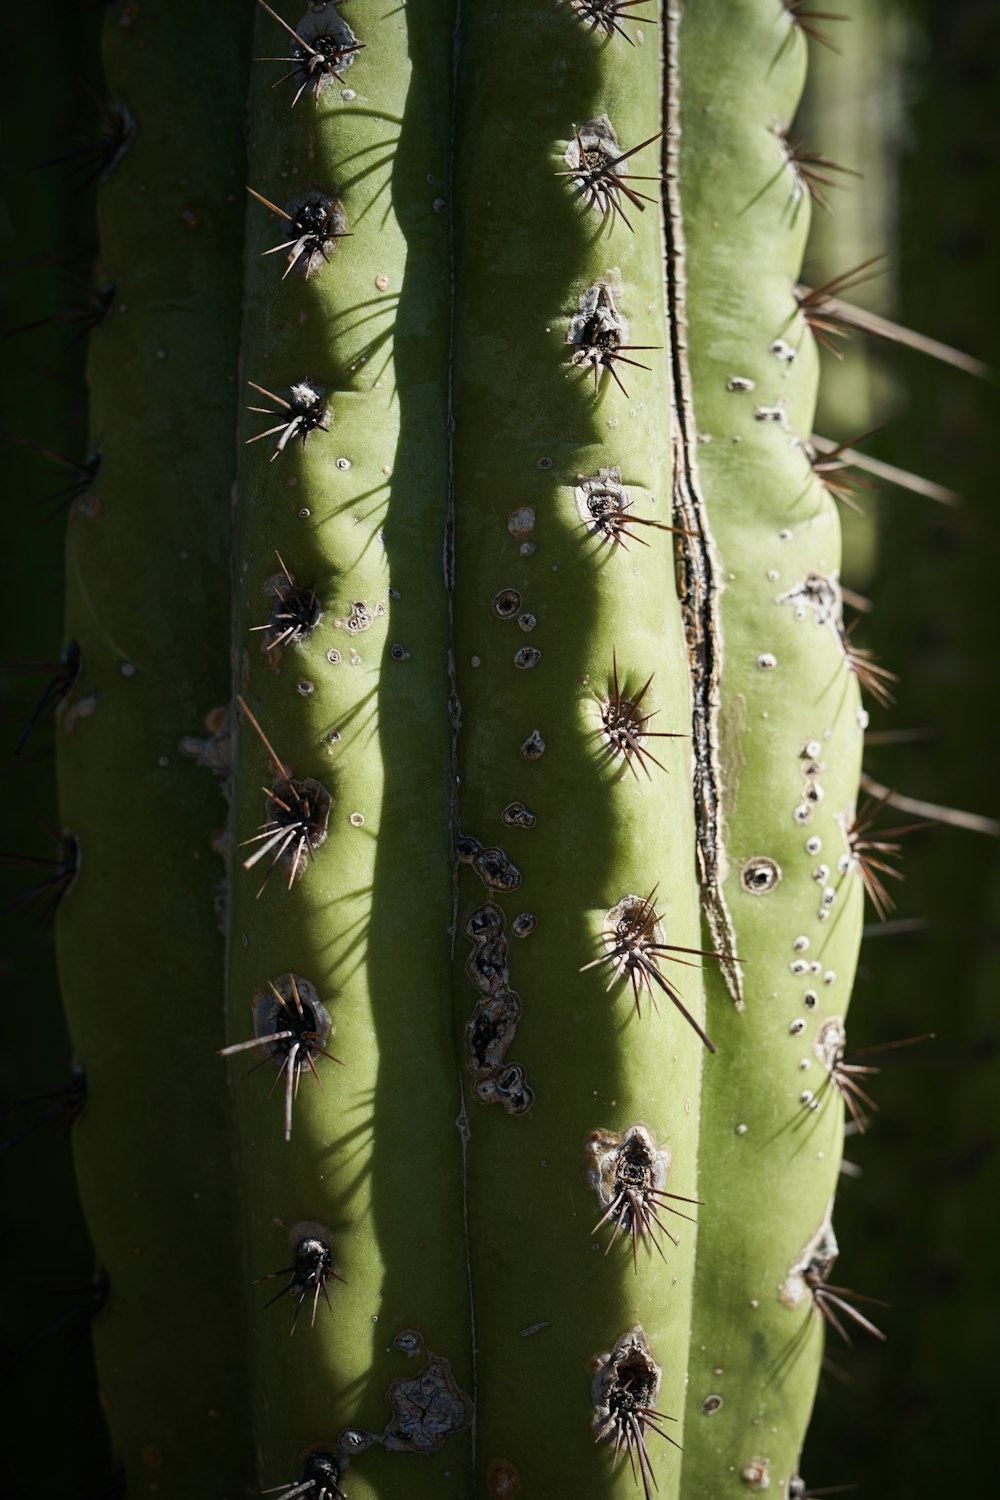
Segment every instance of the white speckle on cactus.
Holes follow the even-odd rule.
[[[726,383],[726,388],[729,392],[736,393],[743,393],[752,391],[755,387],[755,382],[748,377],[736,375],[729,377]]]
[[[756,659],[756,667],[760,670],[772,670],[777,667],[777,658],[773,653],[767,652],[759,654]]]

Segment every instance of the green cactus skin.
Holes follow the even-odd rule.
[[[88,1104],[74,1131],[76,1167],[98,1264],[110,1274],[110,1297],[93,1324],[101,1393],[131,1495],[241,1495],[249,1478],[250,1455],[239,1415],[246,1406],[240,1313],[242,1294],[224,1080],[212,1087],[205,1061],[223,1041],[222,942],[211,915],[220,866],[209,845],[222,818],[214,785],[179,753],[179,744],[226,695],[228,500],[232,479],[238,289],[232,270],[242,219],[242,146],[237,133],[217,131],[217,119],[242,110],[250,38],[243,14],[211,26],[195,0],[108,13],[103,36],[108,97],[127,101],[137,123],[135,138],[99,191],[102,269],[118,288],[114,310],[90,345],[91,443],[104,453],[99,482],[69,517],[67,633],[80,641],[85,670],[60,720],[59,767],[62,818],[81,842],[81,871],[58,916],[59,964],[73,1043],[88,1075]]]
[[[823,1223],[835,1187],[841,1151],[842,1107],[817,1048],[822,1025],[846,1010],[860,932],[862,891],[855,870],[838,868],[847,852],[841,822],[854,808],[861,744],[858,696],[835,630],[796,589],[810,574],[836,579],[840,535],[833,502],[813,476],[796,439],[810,433],[818,362],[791,298],[807,226],[806,204],[792,217],[774,122],[788,121],[801,88],[806,47],[781,6],[733,1],[685,6],[677,46],[680,75],[679,183],[673,184],[685,234],[691,395],[705,505],[722,568],[722,705],[720,747],[726,805],[727,897],[745,970],[745,1013],[711,1006],[718,982],[708,975],[709,1002],[719,1046],[718,1065],[707,1071],[702,1099],[698,1287],[693,1322],[682,1494],[704,1500],[786,1483],[793,1473],[812,1402],[822,1345],[820,1318],[789,1272]],[[764,894],[750,891],[760,857],[776,862],[783,877]],[[792,363],[770,348],[779,337],[798,351]],[[738,233],[719,232],[736,199]]]
[[[820,1352],[820,1320],[793,1269],[822,1230],[839,1162],[843,1109],[816,1048],[820,1027],[845,1011],[862,905],[838,818],[851,813],[860,751],[858,701],[828,598],[798,587],[839,567],[836,515],[792,435],[810,432],[817,360],[792,298],[807,215],[791,215],[775,122],[794,107],[805,49],[779,0],[702,0],[657,27],[623,7],[609,33],[583,7],[512,0],[499,12],[438,2],[421,7],[314,7],[298,24],[308,38],[349,23],[359,42],[329,78],[310,53],[277,90],[265,63],[251,73],[246,200],[232,136],[205,123],[240,113],[245,38],[178,5],[108,29],[108,81],[135,113],[137,138],[102,192],[105,259],[129,296],[91,350],[94,432],[106,451],[99,503],[72,519],[69,616],[100,698],[62,755],[65,819],[82,837],[84,869],[59,924],[71,1027],[98,1090],[77,1150],[97,1251],[113,1275],[97,1348],[115,1436],[138,1494],[239,1493],[254,1449],[262,1487],[300,1483],[304,1465],[339,1464],[352,1499],[530,1494],[649,1495],[699,1500],[787,1482],[796,1465]],[[232,431],[239,428],[231,576],[234,725],[225,984],[211,915],[213,791],[172,749],[224,697],[216,644],[226,636],[224,563]],[[661,1212],[681,1243],[632,1262],[626,1226],[606,1256],[609,1154],[646,1131],[671,1160],[649,1167],[655,1187],[699,1202],[696,1226]],[[670,946],[656,966],[690,1012],[611,977],[603,924],[623,899],[652,900]],[[649,203],[585,196],[573,173],[574,133],[617,141]],[[175,186],[175,223],[213,240],[202,259],[164,254],[165,225],[133,210],[152,171]],[[647,741],[647,761],[608,754],[600,720],[616,684],[646,731],[691,737]],[[692,711],[690,588],[695,547],[718,568],[699,609],[722,675],[703,669]],[[589,488],[624,484],[634,509],[614,540],[581,519]],[[671,1422],[613,1467],[636,1390]],[[176,1360],[125,1386],[154,1340],[154,1313],[193,1372],[178,1403]],[[177,911],[164,927],[124,890],[145,858]],[[286,259],[307,198],[344,238]],[[623,316],[643,367],[614,361],[586,324]],[[217,184],[203,208],[169,167],[167,137]],[[255,9],[254,56],[288,52],[276,9]],[[188,1298],[131,1318],[149,1272]],[[212,1205],[194,1225],[152,1190],[153,1179]],[[640,521],[688,523],[681,492],[695,498],[704,536],[672,538]],[[141,92],[130,90],[144,42],[161,61]],[[140,646],[132,645],[144,587],[158,597]],[[163,1120],[185,1115],[184,1173]],[[666,52],[680,116],[661,113]],[[99,1157],[126,1181],[112,1193],[97,1183]],[[507,1015],[515,1031],[489,1054],[489,1028]],[[138,1141],[124,1123],[139,1111],[158,1127]],[[132,1047],[137,985],[142,993],[143,1045]],[[296,1270],[302,1240],[319,1240],[319,1258]],[[440,1417],[406,1425],[431,1392]],[[206,54],[180,89],[193,37]],[[503,920],[503,944],[467,937]],[[222,1412],[213,1450],[203,1413]]]
[[[487,900],[506,912],[508,981],[524,1007],[505,1061],[523,1065],[534,1102],[521,1118],[481,1103],[467,1077],[472,1285],[478,1358],[477,1493],[505,1494],[511,1467],[529,1494],[632,1495],[635,1483],[626,1462],[617,1471],[584,1419],[591,1362],[639,1322],[664,1375],[656,1407],[672,1418],[669,1433],[680,1442],[695,1226],[663,1214],[682,1242],[632,1264],[625,1233],[605,1256],[611,1225],[592,1232],[603,1208],[584,1176],[590,1135],[643,1123],[673,1155],[668,1190],[696,1199],[697,1097],[704,1045],[662,992],[636,1006],[624,974],[605,994],[609,970],[576,972],[601,954],[605,913],[627,894],[655,896],[671,944],[699,948],[689,738],[648,741],[660,764],[641,769],[605,752],[599,705],[612,695],[613,661],[630,697],[654,674],[641,708],[656,715],[648,728],[687,734],[691,712],[683,632],[673,584],[672,538],[654,529],[616,544],[582,524],[576,494],[584,478],[618,467],[638,515],[670,524],[669,367],[662,346],[627,356],[650,367],[616,366],[629,397],[603,369],[596,398],[592,371],[572,368],[569,328],[589,287],[610,281],[634,345],[664,345],[657,142],[626,164],[653,201],[643,212],[621,199],[634,229],[589,207],[566,166],[574,128],[607,115],[625,152],[659,132],[660,59],[656,28],[635,48],[591,34],[571,11],[521,1],[502,8],[470,7],[463,16],[457,161],[455,407],[455,615],[461,834],[502,849],[521,875],[510,895],[484,889],[474,866],[460,874],[457,932]],[[662,1495],[676,1495],[681,1455],[648,1430],[645,1441]],[[471,944],[462,940],[455,989],[458,1026],[467,1026],[478,996],[465,971]],[[700,1021],[703,1006],[698,968],[660,965]],[[537,819],[531,828],[506,826],[503,809],[522,802]],[[504,590],[517,590],[523,604],[499,620],[495,605]],[[527,910],[538,924],[522,941],[513,935],[515,918]],[[545,753],[529,760],[521,748],[537,730]],[[518,670],[518,653],[528,646],[542,653],[535,665]],[[516,620],[526,614],[538,622],[526,634]]]
[[[451,1029],[451,889],[447,605],[442,564],[447,516],[446,368],[448,328],[448,223],[435,205],[447,192],[451,75],[446,6],[357,10],[353,23],[363,47],[341,80],[290,109],[294,79],[275,92],[263,65],[253,73],[248,181],[279,207],[315,189],[343,202],[349,236],[313,274],[282,277],[284,255],[261,256],[281,238],[281,224],[254,200],[248,211],[242,375],[280,395],[307,377],[325,388],[329,424],[270,460],[275,438],[242,447],[235,523],[235,687],[295,777],[316,777],[333,795],[327,836],[290,887],[287,861],[265,877],[272,855],[244,870],[254,846],[233,850],[228,1013],[232,1045],[252,1037],[251,1001],[268,982],[291,970],[314,985],[334,1024],[329,1049],[343,1065],[317,1058],[322,1086],[305,1076],[286,1143],[273,1063],[242,1082],[246,1053],[233,1061],[249,1276],[288,1263],[284,1224],[318,1221],[332,1234],[334,1267],[343,1280],[289,1339],[290,1308],[265,1307],[261,1288],[253,1288],[250,1316],[256,1438],[264,1487],[298,1477],[303,1451],[316,1443],[335,1453],[345,1429],[381,1435],[390,1417],[386,1394],[396,1380],[411,1380],[431,1356],[449,1361],[457,1387],[471,1390],[470,1326],[462,1219],[460,1100]],[[395,1492],[440,1497],[470,1493],[467,1415],[457,1396],[452,1411],[464,1426],[427,1460],[373,1446],[350,1470],[350,1500]],[[268,619],[267,580],[278,572],[277,552],[297,581],[318,593],[323,619],[307,639],[269,656],[251,630]],[[266,818],[260,789],[276,779],[262,744],[245,717],[239,728],[233,802],[234,841],[242,845]],[[274,20],[258,16],[255,53],[281,53]],[[241,426],[246,439],[272,423],[251,414]]]

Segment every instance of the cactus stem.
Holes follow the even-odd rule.
[[[280,435],[270,462],[281,455],[290,441],[298,435],[304,447],[312,430],[329,431],[330,414],[321,389],[307,379],[290,386],[291,400],[287,401],[252,381],[246,383],[277,405],[277,409],[251,406],[247,410],[272,416],[281,412],[287,414],[287,419],[247,439],[247,445],[277,433]]]
[[[634,1479],[642,1484],[646,1500],[652,1500],[652,1491],[658,1488],[645,1444],[645,1433],[647,1428],[677,1448],[682,1447],[659,1424],[676,1419],[659,1412],[654,1406],[660,1386],[661,1370],[652,1359],[648,1342],[641,1326],[637,1325],[618,1339],[609,1354],[600,1356],[593,1384],[595,1441],[613,1446],[615,1467],[627,1453]]]
[[[655,888],[645,899],[629,894],[607,913],[603,938],[608,951],[581,967],[580,973],[605,963],[612,963],[612,975],[606,987],[606,993],[622,974],[626,974],[631,984],[636,1011],[641,1017],[641,996],[644,991],[658,1015],[658,1008],[652,984],[656,984],[668,997],[692,1027],[709,1051],[714,1053],[717,1049],[684,1004],[678,992],[660,971],[658,966],[661,956],[690,967],[700,967],[673,955],[684,954],[727,959],[739,963],[734,955],[671,945],[657,940],[663,933],[654,903]]]

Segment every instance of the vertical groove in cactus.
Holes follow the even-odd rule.
[[[802,1273],[834,1194],[841,1148],[842,1108],[821,1039],[823,1025],[846,1010],[860,932],[862,887],[848,860],[843,828],[855,800],[864,716],[837,637],[839,534],[834,503],[812,475],[801,448],[811,429],[816,381],[816,351],[792,300],[807,226],[807,203],[791,216],[774,121],[790,119],[802,84],[805,45],[780,9],[737,1],[685,7],[679,30],[681,89],[679,192],[686,243],[691,385],[705,503],[723,569],[721,756],[726,775],[727,891],[746,983],[746,1013],[722,1012],[717,1024],[720,1057],[706,1076],[702,1102],[698,1284],[714,1293],[695,1300],[685,1452],[685,1493],[708,1497],[730,1493],[733,1473],[750,1489],[786,1483],[795,1470],[822,1349],[822,1323]],[[736,206],[738,233],[720,236],[717,226]],[[771,346],[782,337],[797,353],[780,360]],[[718,985],[709,974],[709,1005]]]
[[[245,1408],[236,1205],[224,1080],[213,1083],[204,1064],[222,1040],[222,944],[212,906],[221,868],[211,845],[222,818],[217,788],[180,753],[180,744],[226,696],[228,494],[232,477],[238,289],[232,252],[240,243],[242,147],[238,132],[216,130],[217,119],[241,111],[249,39],[243,14],[210,25],[197,3],[145,7],[124,27],[116,10],[104,22],[104,59],[108,96],[129,102],[136,133],[98,191],[102,269],[117,288],[114,309],[89,344],[91,444],[104,454],[99,482],[69,516],[67,632],[80,642],[84,668],[60,722],[59,771],[63,821],[80,841],[80,871],[58,919],[59,963],[73,1044],[87,1071],[89,1100],[74,1130],[75,1163],[98,1264],[108,1274],[109,1300],[92,1322],[102,1396],[131,1493],[144,1494],[155,1481],[174,1494],[221,1493],[248,1480],[252,1459],[237,1416]]]
[[[150,2],[107,22],[107,82],[135,127],[100,192],[104,259],[120,291],[91,348],[92,434],[103,455],[99,484],[71,517],[69,615],[85,659],[73,736],[62,734],[63,813],[82,847],[82,873],[59,922],[71,1030],[95,1087],[76,1145],[89,1218],[112,1291],[94,1330],[113,1433],[134,1490],[187,1495],[245,1486],[360,1499],[563,1493],[701,1500],[789,1484],[812,1401],[822,1330],[812,1296],[835,1245],[828,1219],[842,1137],[842,1106],[833,1078],[860,924],[861,888],[844,839],[857,785],[862,719],[840,632],[836,511],[806,460],[818,362],[794,300],[808,208],[790,214],[781,136],[803,81],[805,42],[778,0],[634,6],[628,0],[401,6],[240,4],[238,19]],[[172,1358],[135,1380],[158,1326],[192,1369],[182,1384]],[[229,828],[211,782],[176,747],[226,772]],[[219,906],[227,954],[214,924],[215,847],[229,858]]]
[[[626,1495],[634,1486],[627,1462],[612,1473],[618,1428],[591,1408],[588,1369],[638,1323],[663,1374],[656,1403],[680,1442],[695,1226],[663,1212],[680,1245],[659,1234],[663,1258],[642,1245],[634,1268],[627,1228],[609,1248],[615,1222],[594,1231],[607,1206],[586,1181],[587,1147],[595,1134],[645,1125],[673,1157],[667,1190],[697,1199],[697,1101],[703,1044],[667,996],[648,978],[635,999],[624,962],[578,971],[604,955],[607,914],[626,898],[651,899],[663,921],[662,943],[699,949],[688,738],[646,740],[659,765],[616,750],[601,721],[616,698],[637,701],[647,729],[687,735],[691,714],[683,637],[672,577],[672,537],[639,521],[670,523],[669,380],[665,345],[657,145],[622,164],[649,205],[613,190],[635,233],[587,178],[567,174],[613,130],[618,155],[659,133],[660,60],[655,27],[637,49],[589,33],[570,10],[517,2],[502,9],[471,7],[463,15],[456,172],[455,599],[461,833],[509,861],[504,882],[479,852],[460,873],[458,934],[491,902],[507,920],[493,993],[508,987],[520,1000],[521,1015],[500,1068],[465,1085],[470,1102],[469,1221],[478,1366],[477,1483],[514,1470],[528,1491]],[[488,1003],[468,937],[460,941],[455,993],[459,1027]],[[597,337],[586,320],[602,312],[627,320],[622,362],[592,363]],[[662,1495],[677,1494],[680,1454],[647,1428],[645,1441]],[[700,975],[666,956],[656,961],[701,1022]],[[633,532],[617,538],[593,518],[626,504],[637,518]],[[505,1075],[516,1063],[524,1067],[531,1108],[503,1098]],[[509,826],[503,811],[513,802],[530,810],[532,827]],[[535,929],[520,941],[513,926],[522,911],[535,916]]]

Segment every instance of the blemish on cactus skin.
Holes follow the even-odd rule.
[[[406,1329],[398,1333],[393,1340],[393,1347],[409,1357],[414,1357],[422,1351],[423,1345],[423,1338],[417,1330]]]
[[[330,414],[322,388],[307,379],[290,386],[291,399],[287,401],[252,381],[246,383],[274,403],[276,407],[249,406],[247,410],[266,415],[279,415],[282,419],[278,424],[252,436],[245,441],[249,444],[279,433],[271,461],[280,456],[293,438],[299,437],[304,447],[312,431],[329,431]]]
[[[501,1103],[508,1114],[518,1116],[528,1112],[534,1100],[534,1092],[527,1082],[525,1071],[522,1065],[515,1063],[506,1066],[503,1070],[481,1080],[476,1086],[475,1095],[483,1104]]]
[[[518,538],[530,536],[534,530],[536,522],[535,510],[529,506],[518,506],[510,512],[507,519],[507,529],[511,535]]]
[[[512,933],[515,937],[523,938],[533,932],[537,924],[537,917],[531,912],[522,912],[513,919],[511,926]]]
[[[521,1484],[520,1475],[516,1468],[505,1460],[496,1459],[491,1462],[487,1472],[487,1482],[490,1493],[494,1500],[511,1500],[520,1492]]]
[[[449,1436],[466,1428],[472,1416],[472,1403],[456,1384],[448,1359],[432,1354],[414,1376],[397,1379],[389,1386],[386,1396],[392,1415],[381,1439],[389,1450],[429,1454],[439,1450]]]
[[[522,759],[532,762],[541,758],[545,750],[545,742],[539,730],[533,730],[520,746],[519,753]]]
[[[290,1332],[295,1330],[303,1305],[311,1299],[310,1327],[314,1326],[320,1293],[327,1307],[331,1308],[327,1283],[331,1277],[337,1280],[343,1280],[332,1268],[332,1238],[324,1226],[309,1222],[293,1225],[289,1232],[289,1240],[292,1250],[291,1264],[256,1280],[255,1285],[281,1277],[289,1277],[288,1281],[264,1306],[269,1307],[288,1295],[296,1301]]]
[[[498,619],[505,620],[513,618],[521,608],[522,602],[522,597],[518,590],[511,588],[501,589],[495,596],[491,606],[494,614]]]
[[[505,807],[502,814],[502,820],[507,826],[525,828],[534,827],[536,820],[535,816],[522,802],[512,802]]]
[[[744,393],[752,391],[755,387],[755,383],[751,378],[735,375],[728,378],[726,385],[727,391],[734,393]]]
[[[332,1031],[332,1023],[313,986],[300,976],[287,973],[268,983],[268,993],[258,993],[254,999],[254,1039],[220,1049],[219,1056],[229,1056],[255,1048],[263,1050],[265,1059],[274,1063],[285,1080],[284,1137],[290,1140],[293,1103],[306,1068],[317,1078],[314,1056],[322,1056],[339,1063],[324,1047]]]
[[[782,879],[782,868],[772,859],[766,856],[756,856],[745,862],[740,875],[742,888],[750,894],[763,895],[770,893]]]
[[[490,994],[481,1000],[466,1025],[465,1039],[466,1063],[473,1076],[481,1079],[492,1078],[502,1066],[505,1054],[512,1040],[522,1013],[522,1004],[519,996],[512,990],[502,988],[498,993]]]
[[[713,1415],[721,1409],[724,1403],[722,1397],[716,1394],[710,1394],[704,1398],[700,1406],[701,1415],[708,1416]]]
[[[262,252],[265,256],[286,250],[288,262],[282,280],[294,270],[308,279],[328,263],[339,244],[339,240],[347,234],[347,220],[341,201],[320,192],[308,193],[290,201],[283,209],[249,187],[247,191],[259,202],[284,221],[284,238],[281,243]]]
[[[765,1458],[754,1458],[744,1466],[741,1472],[741,1482],[749,1489],[753,1491],[764,1491],[770,1487],[770,1481],[769,1460]]]
[[[649,1344],[641,1325],[636,1325],[619,1337],[610,1352],[595,1357],[596,1368],[592,1384],[593,1424],[597,1442],[614,1448],[614,1468],[627,1455],[633,1472],[641,1481],[646,1500],[651,1500],[657,1485],[645,1441],[647,1429],[679,1448],[679,1444],[667,1433],[662,1424],[673,1419],[654,1408],[663,1372],[652,1358]]]
[[[514,666],[521,670],[529,670],[537,665],[543,655],[539,649],[525,646],[520,648],[514,655],[513,660]]]
[[[605,1212],[589,1233],[595,1233],[607,1222],[614,1226],[604,1254],[608,1254],[623,1229],[631,1238],[633,1267],[637,1273],[637,1247],[641,1242],[649,1255],[654,1247],[662,1259],[666,1258],[658,1236],[663,1233],[677,1246],[679,1242],[660,1217],[661,1212],[669,1212],[693,1222],[691,1216],[671,1206],[670,1200],[693,1204],[695,1200],[665,1191],[665,1184],[671,1163],[671,1154],[665,1147],[657,1149],[653,1134],[644,1126],[636,1123],[620,1135],[605,1130],[595,1131],[588,1140],[586,1149],[589,1160],[587,1179]]]

